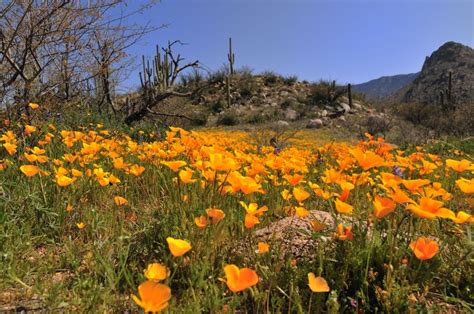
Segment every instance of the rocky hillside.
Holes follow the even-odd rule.
[[[426,58],[420,73],[412,83],[398,93],[398,99],[403,102],[415,102],[431,104],[440,103],[441,99],[440,93],[443,92],[443,98],[446,99],[450,70],[452,73],[452,89],[451,93],[455,103],[474,103],[474,50],[470,47],[454,42],[447,42],[434,52],[430,56]]]
[[[418,73],[403,74],[391,76],[384,76],[364,83],[358,84],[353,85],[353,90],[356,92],[362,93],[366,95],[368,99],[381,99],[388,96],[413,82],[413,80],[419,75],[419,71]]]

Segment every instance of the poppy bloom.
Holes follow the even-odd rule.
[[[377,218],[381,219],[395,210],[396,204],[393,200],[386,198],[378,196],[376,196],[374,202],[373,200],[374,209],[374,213]]]
[[[9,155],[14,155],[17,151],[17,146],[16,144],[8,143],[9,142],[5,143],[4,142],[3,146],[7,151]]]
[[[118,206],[122,206],[128,204],[128,201],[124,198],[119,196],[115,196],[114,199],[115,204]]]
[[[195,218],[194,221],[197,227],[201,229],[203,229],[207,226],[208,222],[208,220],[206,216],[202,215],[200,216]]]
[[[297,188],[296,186],[293,190],[293,195],[298,202],[300,203],[307,199],[310,195],[307,191],[302,188]]]
[[[211,219],[211,223],[214,224],[216,224],[221,221],[225,217],[225,213],[221,210],[216,208],[210,208],[206,209],[207,216]]]
[[[446,167],[449,168],[450,168],[459,173],[460,173],[471,168],[471,162],[467,160],[464,159],[460,161],[451,159],[447,159],[446,162]]]
[[[56,177],[56,181],[57,185],[63,187],[67,186],[71,184],[75,181],[75,178],[71,178],[64,175],[57,175]]]
[[[261,254],[265,253],[269,251],[269,244],[268,244],[264,242],[258,242],[258,253]]]
[[[76,223],[76,225],[78,229],[82,229],[85,228],[86,224],[85,226],[85,223],[81,222],[80,223]]]
[[[416,215],[422,218],[432,219],[437,217],[444,218],[454,218],[454,213],[450,210],[441,206],[443,206],[443,202],[430,198],[426,197],[422,197],[419,202],[419,204],[413,203],[415,204],[409,204],[405,207]]]
[[[36,103],[29,103],[29,105],[28,106],[32,109],[34,110],[39,108],[39,105]]]
[[[23,172],[26,176],[31,177],[35,175],[40,172],[40,170],[37,166],[31,165],[24,165],[20,167],[21,172]]]
[[[151,263],[153,264],[149,264],[147,268],[144,272],[145,277],[149,280],[155,281],[158,282],[167,278],[168,274],[168,270],[167,269],[164,265],[157,263]]]
[[[463,178],[459,178],[461,179],[456,180],[456,184],[461,191],[467,194],[473,194],[474,192],[474,179],[470,179],[470,180]]]
[[[168,162],[162,161],[161,163],[166,166],[170,168],[173,172],[178,172],[179,168],[180,168],[186,165],[187,164],[185,161],[179,160],[177,161],[172,161]]]
[[[335,202],[335,204],[337,212],[344,214],[352,214],[353,208],[353,206],[338,199],[336,199]]]
[[[371,151],[363,151],[359,148],[356,149],[352,150],[351,149],[351,153],[357,161],[360,167],[361,167],[366,171],[371,168],[378,167],[384,165],[384,160],[382,157]]]
[[[338,224],[337,229],[337,234],[338,239],[343,241],[346,240],[353,240],[352,227],[345,227],[341,224]]]
[[[322,277],[317,277],[311,272],[309,273],[308,274],[308,285],[310,288],[312,292],[316,292],[318,293],[325,292],[329,292],[330,288],[326,280]]]
[[[313,231],[318,232],[323,230],[327,227],[326,226],[325,224],[321,222],[316,219],[314,219],[310,221],[311,226],[313,230]]]
[[[25,125],[24,133],[28,136],[35,132],[36,131],[36,127],[31,125]]]
[[[168,286],[149,280],[139,285],[138,289],[140,300],[137,296],[133,295],[132,298],[136,304],[143,308],[145,312],[158,312],[166,308],[171,297],[171,290]]]
[[[172,254],[172,255],[176,257],[181,256],[188,252],[192,248],[189,242],[179,239],[175,239],[171,237],[166,238],[169,248],[169,249]]]
[[[180,170],[179,173],[179,177],[182,183],[183,182],[185,184],[191,183],[196,181],[197,180],[193,179],[192,180],[193,170],[189,168],[184,169],[186,170]]]
[[[252,269],[246,268],[239,269],[236,265],[231,264],[224,267],[224,271],[226,276],[226,283],[229,289],[233,292],[237,292],[242,291],[248,288],[257,284],[259,280],[258,275]]]
[[[411,242],[410,247],[410,248],[418,259],[423,260],[431,259],[433,257],[438,253],[439,249],[439,248],[438,244],[434,241],[425,237],[420,237],[415,241]]]

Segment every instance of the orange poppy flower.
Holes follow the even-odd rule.
[[[166,238],[169,248],[169,249],[172,254],[172,255],[176,257],[181,256],[188,252],[192,248],[189,242],[185,241],[186,240],[177,239],[170,237]]]
[[[322,277],[317,277],[311,272],[309,273],[308,274],[308,285],[310,288],[312,292],[320,293],[323,292],[329,292],[330,288],[326,280]]]
[[[269,244],[268,244],[264,242],[258,242],[258,253],[261,254],[269,252]]]
[[[457,213],[456,216],[451,218],[454,222],[458,224],[462,224],[468,222],[474,222],[474,217],[471,215],[463,211],[461,211]]]
[[[456,180],[456,184],[461,191],[467,194],[473,194],[474,192],[474,179],[470,179],[470,180],[463,178],[459,178],[461,179]]]
[[[257,284],[259,280],[258,275],[252,269],[246,268],[239,269],[236,265],[231,264],[224,267],[224,271],[226,276],[226,283],[229,289],[233,292],[239,292],[244,290]]]
[[[298,188],[297,187],[293,188],[293,195],[298,202],[300,203],[304,201],[305,200],[310,197],[310,195],[307,191],[302,188]]]
[[[188,168],[184,169],[186,170],[180,170],[179,173],[179,177],[182,183],[183,182],[185,184],[192,183],[196,181],[197,180],[193,179],[192,178],[194,172],[192,169]]]
[[[146,270],[144,272],[145,277],[149,280],[155,281],[158,282],[167,278],[168,274],[168,270],[167,270],[166,266],[163,265],[159,263],[153,263],[148,265]]]
[[[82,229],[85,228],[86,224],[82,222],[78,223],[76,223],[76,225],[78,229]]]
[[[466,159],[460,160],[461,161],[451,159],[447,159],[446,162],[446,167],[449,168],[453,169],[455,171],[460,173],[471,168],[471,162],[468,160],[464,160]]]
[[[9,155],[14,155],[17,151],[17,146],[16,144],[8,143],[9,142],[5,143],[4,142],[3,146],[7,151]]]
[[[395,210],[396,204],[393,200],[386,198],[378,196],[376,196],[374,202],[373,200],[374,209],[374,213],[377,218],[381,219]]]
[[[71,184],[75,181],[75,178],[71,178],[63,175],[57,175],[56,178],[56,182],[58,186],[65,187]]]
[[[21,172],[23,172],[26,176],[31,177],[39,173],[40,171],[40,170],[37,166],[33,165],[24,165],[20,167]]]
[[[423,260],[431,259],[433,257],[437,254],[439,250],[439,246],[436,242],[425,237],[420,237],[415,241],[411,242],[410,247],[410,248],[418,259]]]
[[[161,163],[166,166],[170,168],[173,172],[177,172],[179,169],[187,164],[185,161],[179,160],[177,161],[172,161],[168,162],[162,161]]]
[[[343,240],[343,241],[348,239],[351,240],[353,239],[352,228],[353,227],[345,227],[341,224],[338,224],[337,229],[337,236],[339,240]]]
[[[120,206],[127,205],[128,203],[127,199],[124,198],[119,196],[115,196],[114,199],[115,204],[118,206]]]
[[[35,132],[36,131],[36,127],[31,125],[25,125],[24,132],[27,136],[28,136]]]
[[[168,286],[149,280],[139,285],[138,290],[140,299],[136,296],[132,294],[132,298],[136,304],[143,308],[145,312],[158,312],[166,308],[171,297],[171,290]]]
[[[403,180],[402,182],[405,187],[412,192],[418,192],[421,187],[430,183],[430,180],[426,179],[419,179],[415,180]]]
[[[326,226],[325,224],[321,222],[316,219],[314,219],[310,221],[311,226],[313,230],[313,231],[318,232],[323,230],[327,227]]]
[[[290,185],[295,186],[303,180],[304,176],[305,175],[295,174],[293,175],[287,175],[283,176],[288,182]]]
[[[335,204],[337,212],[344,214],[352,214],[353,210],[353,206],[338,199],[336,199],[335,202]]]
[[[216,224],[221,221],[225,217],[225,213],[221,210],[216,208],[210,208],[206,209],[207,216],[211,219],[211,223],[214,224]]]
[[[445,218],[453,218],[454,214],[451,210],[442,207],[444,202],[439,201],[426,197],[422,197],[419,202],[419,204],[413,203],[415,204],[409,204],[405,207],[416,215],[422,218],[432,219],[436,217]]]
[[[202,215],[200,216],[195,218],[194,221],[197,227],[201,229],[203,229],[207,226],[208,222],[208,220],[206,216]]]
[[[410,203],[414,201],[403,191],[399,188],[397,187],[393,187],[392,192],[389,192],[388,195],[392,200],[399,204],[406,203]]]
[[[307,217],[309,215],[309,211],[306,208],[298,206],[296,207],[295,208],[295,212],[297,216],[303,218],[303,217]]]
[[[28,105],[30,108],[34,110],[39,108],[39,104],[35,103],[29,103]]]
[[[373,152],[369,150],[364,152],[359,148],[351,150],[351,154],[354,156],[358,163],[360,167],[361,167],[366,171],[369,169],[376,167],[383,166],[384,164],[384,159],[380,156]]]

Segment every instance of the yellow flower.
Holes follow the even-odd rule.
[[[7,151],[9,155],[14,155],[17,151],[17,145],[10,143],[4,143],[3,146]]]
[[[310,195],[309,193],[302,188],[298,188],[296,186],[293,190],[293,195],[297,201],[301,203],[302,202],[307,199]]]
[[[82,222],[78,223],[76,223],[76,225],[78,229],[82,229],[85,228],[86,224]]]
[[[127,199],[124,198],[119,196],[115,196],[114,199],[115,204],[118,206],[120,206],[127,205],[128,203]]]
[[[75,181],[75,178],[71,178],[64,175],[57,175],[56,178],[56,182],[58,186],[65,187],[71,184]]]
[[[29,103],[29,107],[34,110],[39,108],[39,105],[36,103]]]
[[[172,255],[176,257],[181,256],[188,252],[192,248],[189,242],[185,241],[186,240],[177,239],[170,237],[166,238],[169,248],[169,249],[172,254]]]
[[[310,288],[312,292],[316,292],[318,293],[325,292],[329,292],[330,288],[326,280],[322,277],[315,277],[314,273],[310,272],[309,274],[308,272],[308,285]]]
[[[474,192],[474,179],[470,179],[470,180],[463,178],[459,178],[461,179],[456,180],[456,184],[461,191],[467,194],[473,194]]]
[[[25,125],[24,133],[28,136],[35,132],[36,131],[36,127],[31,125]]]
[[[39,173],[40,171],[40,170],[37,166],[31,165],[24,165],[20,167],[21,172],[23,172],[26,176],[31,177]]]
[[[376,196],[374,202],[373,200],[374,209],[374,213],[377,218],[381,219],[395,210],[396,204],[393,200],[386,198],[378,196]]]
[[[338,199],[336,199],[335,202],[335,204],[337,212],[344,214],[352,214],[353,210],[353,206]]]
[[[182,183],[183,182],[185,184],[191,183],[197,181],[194,179],[192,179],[193,173],[194,173],[192,169],[188,168],[184,169],[186,170],[180,170],[179,173],[179,177]]]
[[[269,244],[268,244],[264,242],[258,242],[258,253],[261,254],[269,252]]]
[[[170,168],[172,171],[177,172],[179,169],[187,164],[185,161],[179,160],[177,161],[172,161],[168,162],[162,161],[161,163],[166,166]]]
[[[237,292],[242,291],[248,288],[257,284],[259,280],[258,275],[252,269],[246,268],[239,269],[236,265],[231,264],[224,267],[224,271],[226,276],[226,283],[229,289],[233,292]]]
[[[138,290],[140,299],[136,296],[132,294],[132,298],[136,304],[143,308],[145,312],[158,312],[166,308],[171,297],[171,290],[168,286],[149,280],[139,285]]]
[[[163,265],[158,263],[151,263],[153,264],[149,264],[147,268],[144,272],[145,277],[150,280],[158,282],[167,278],[168,274],[168,270],[167,270],[166,266]]]

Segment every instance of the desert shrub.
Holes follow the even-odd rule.
[[[243,66],[235,71],[235,74],[240,77],[245,78],[253,77],[253,69],[248,66]]]
[[[190,115],[190,116],[193,120],[191,121],[191,125],[196,126],[202,126],[206,125],[208,116],[206,113],[202,112],[196,112]]]
[[[227,105],[224,99],[219,99],[211,105],[211,109],[214,113],[218,113],[222,111],[226,106]]]
[[[253,77],[248,78],[250,79],[241,80],[238,85],[237,87],[242,98],[247,99],[259,92],[260,89]]]
[[[298,80],[298,77],[295,75],[291,75],[293,76],[287,76],[282,78],[283,83],[290,86],[294,85]]]
[[[207,79],[210,84],[221,83],[225,82],[226,78],[229,74],[229,70],[227,66],[223,65],[222,67],[217,70],[209,73]]]
[[[390,124],[386,117],[385,117],[378,115],[372,115],[367,118],[367,119],[365,124],[367,132],[372,135],[385,134],[390,128]]]
[[[188,73],[180,76],[180,81],[181,85],[187,87],[189,86],[194,87],[198,86],[205,81],[205,76],[204,74],[201,70],[194,68],[193,69],[190,73]]]
[[[291,108],[295,106],[296,106],[297,102],[293,99],[287,99],[289,98],[285,99],[281,102],[280,107],[284,110],[288,109],[286,108]]]
[[[265,85],[270,86],[268,85],[273,85],[277,83],[279,81],[280,77],[278,74],[272,71],[265,71],[261,74],[264,80]]]
[[[259,111],[258,112],[254,112],[248,116],[247,121],[248,123],[255,124],[261,123],[265,122],[266,119],[264,113],[263,113]]]
[[[472,135],[474,132],[474,118],[472,114],[472,104],[464,104],[458,105],[452,110],[446,110],[439,106],[431,104],[413,103],[406,103],[404,104],[399,104],[394,106],[394,112],[404,119],[416,125],[419,125],[432,130],[439,136],[444,134],[462,136]]]
[[[216,124],[220,126],[230,126],[237,125],[239,122],[236,112],[232,110],[231,110],[229,111],[228,111],[219,116],[217,121]]]
[[[345,89],[338,87],[335,83],[335,81],[331,82],[325,81],[321,81],[318,83],[311,85],[310,93],[308,96],[307,102],[309,105],[321,107],[328,106],[336,106],[338,98],[345,94]]]

